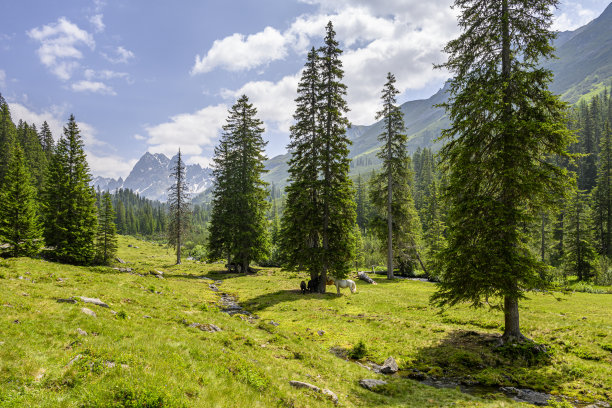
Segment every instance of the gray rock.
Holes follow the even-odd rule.
[[[380,372],[386,374],[391,374],[396,373],[399,369],[399,368],[396,362],[393,357],[389,357],[388,360],[387,358],[380,369]]]
[[[104,365],[109,368],[114,368],[116,365],[116,363],[112,361],[106,361],[105,360]]]
[[[81,359],[82,357],[82,355],[80,354],[78,354],[67,363],[66,367],[68,367],[72,365],[75,362]]]
[[[214,284],[209,284],[209,287],[212,291],[217,292],[219,291],[218,287]]]
[[[144,315],[143,318],[147,319],[151,319],[152,317],[148,315]]]
[[[159,276],[163,276],[165,272],[157,270],[152,270],[150,273],[150,274]]]
[[[528,389],[518,389],[514,387],[501,387],[500,389],[505,393],[510,396],[515,400],[521,402],[525,402],[540,406],[548,406],[548,401],[553,397],[549,394],[535,391]]]
[[[120,258],[118,257],[116,257],[117,262],[122,263],[120,264],[125,264],[126,262]]]
[[[387,384],[387,382],[382,380],[372,379],[363,379],[359,381],[359,383],[362,387],[372,391],[377,387],[382,386]]]
[[[211,332],[217,332],[222,331],[222,329],[215,325],[210,323],[206,324],[197,323],[193,323],[187,326],[195,329],[196,328],[202,331]]]
[[[291,380],[290,383],[293,387],[298,388],[305,388],[315,392],[320,393],[326,396],[332,400],[336,404],[338,403],[338,399],[337,395],[328,389],[321,389],[314,385],[300,381]]]
[[[102,307],[109,308],[109,306],[105,303],[100,300],[101,299],[95,298],[91,298],[80,296],[82,297],[78,297],[85,303],[88,303],[96,305]]]
[[[330,399],[331,399],[334,404],[338,404],[338,398],[336,394],[330,390],[328,389],[322,389],[321,392],[323,394],[329,398]]]
[[[292,380],[291,382],[290,380],[290,385],[296,388],[306,388],[316,392],[321,392],[320,388],[311,384],[299,381]]]
[[[279,326],[279,323],[276,322],[272,320],[269,322],[270,325],[275,326]]]
[[[93,317],[97,317],[96,313],[92,310],[84,307],[80,309],[82,310],[81,311],[87,315]]]
[[[79,335],[83,336],[87,336],[88,334],[87,332],[79,328],[76,329],[78,330],[76,330]]]
[[[78,302],[76,300],[72,298],[67,298],[69,299],[57,299],[57,302],[60,303],[69,303],[74,304]]]
[[[321,330],[317,331],[317,332],[319,336],[322,336],[326,333],[324,332],[326,331]]]

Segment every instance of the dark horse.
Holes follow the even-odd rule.
[[[312,293],[318,292],[318,288],[320,280],[319,276],[315,278],[308,281],[308,283],[307,288],[308,286],[308,291]]]
[[[307,290],[307,286],[305,282],[306,281],[301,281],[300,286],[300,287],[302,294],[305,294]]]

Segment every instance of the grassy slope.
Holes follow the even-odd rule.
[[[537,295],[523,303],[522,316],[525,334],[551,345],[554,351],[551,363],[531,367],[509,362],[481,343],[487,333],[498,333],[501,318],[499,313],[460,308],[440,314],[426,303],[434,285],[412,281],[380,282],[377,286],[358,283],[358,294],[300,295],[296,290],[303,275],[266,269],[253,276],[219,275],[219,266],[188,262],[180,266],[172,266],[172,255],[166,248],[128,238],[120,239],[120,255],[140,275],[157,268],[166,272],[166,279],[123,273],[107,268],[83,268],[27,259],[0,261],[0,406],[18,407],[27,406],[110,406],[132,400],[153,403],[163,401],[166,406],[238,406],[261,407],[280,406],[313,407],[333,405],[321,395],[289,387],[288,380],[302,380],[336,392],[342,406],[519,406],[508,399],[478,399],[451,389],[438,390],[398,376],[380,393],[367,392],[357,384],[360,378],[384,378],[329,353],[331,347],[347,348],[364,339],[368,350],[367,359],[380,363],[388,356],[394,356],[402,368],[417,368],[435,375],[470,376],[481,383],[519,385],[586,398],[610,399],[612,326],[612,295],[575,294],[558,303],[551,296]],[[203,275],[222,279],[221,291],[233,294],[261,318],[248,322],[237,316],[231,317],[216,308],[218,295],[208,288],[209,280],[195,279]],[[57,303],[56,299],[72,296],[98,297],[110,305],[110,309],[84,304]],[[210,334],[187,326],[185,322],[214,323],[224,331]],[[95,319],[80,312],[84,305],[98,313]],[[87,331],[87,336],[78,335],[77,328]],[[139,248],[127,248],[127,243],[137,244]],[[280,323],[278,327],[269,324],[270,319]]]

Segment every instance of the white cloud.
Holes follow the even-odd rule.
[[[143,141],[141,140],[146,140],[146,137],[142,135],[138,134],[134,134],[133,137],[136,140]]]
[[[96,81],[81,80],[71,85],[71,90],[78,92],[88,92],[97,93],[105,95],[116,95],[116,93],[111,87],[107,85],[102,82]]]
[[[102,53],[101,54],[104,58],[111,62],[115,64],[123,63],[127,63],[136,56],[134,54],[132,51],[128,50],[122,46],[118,46],[117,48],[112,51],[112,54]]]
[[[6,75],[5,71],[0,69],[0,88],[2,88],[6,87]]]
[[[84,71],[84,75],[87,80],[105,80],[120,79],[124,79],[130,83],[130,77],[128,73],[124,72],[118,72],[110,70],[101,70],[97,71],[92,69],[87,69]]]
[[[199,164],[202,168],[209,167],[209,168],[212,166],[213,162],[212,158],[204,156],[192,156],[187,159],[186,160],[186,164]]]
[[[170,121],[153,126],[147,126],[145,129],[148,135],[147,142],[149,146],[148,151],[152,153],[162,153],[169,156],[173,156],[180,149],[187,156],[201,155],[203,151],[202,147],[212,147],[216,141],[217,137],[227,115],[227,107],[222,104],[206,107],[194,113],[188,113],[176,115],[170,118]]]
[[[455,14],[450,7],[451,0],[441,0],[425,2],[418,0],[383,0],[375,2],[363,0],[340,0],[336,2],[313,0],[307,2],[320,5],[318,12],[297,17],[277,42],[287,49],[303,55],[311,46],[321,46],[327,22],[331,20],[344,52],[341,57],[345,73],[344,81],[348,89],[347,99],[350,110],[348,117],[355,124],[373,124],[379,101],[379,96],[388,71],[396,75],[398,89],[402,92],[424,88],[434,82],[441,82],[449,76],[446,72],[433,69],[433,63],[443,62],[446,57],[441,51],[445,44],[458,33]],[[282,78],[279,82],[259,81],[249,82],[236,91],[222,90],[222,96],[235,98],[242,94],[247,94],[269,126],[272,121],[279,130],[287,131],[291,122],[299,73]],[[214,43],[208,55],[233,55],[233,38],[244,38],[236,34]],[[262,50],[252,62],[268,63],[273,60],[284,58],[285,54],[269,48]],[[200,68],[212,69],[216,66],[234,70],[242,66],[243,62],[213,64],[211,58],[208,65],[201,64]],[[248,37],[240,43],[244,53],[249,53],[251,44],[248,39],[265,33],[261,32]],[[197,63],[192,72],[196,71]]]
[[[112,155],[106,156],[99,156],[88,150],[86,153],[91,172],[94,176],[109,177],[117,179],[117,178],[121,177],[125,178],[131,171],[138,160],[134,159],[127,160],[121,157]]]
[[[69,80],[75,69],[79,67],[78,60],[82,59],[83,55],[79,48],[81,46],[86,46],[93,50],[95,47],[95,42],[92,36],[86,31],[79,28],[76,24],[72,23],[64,17],[60,17],[56,22],[41,27],[37,27],[27,31],[27,35],[40,43],[37,53],[42,64],[49,68],[54,75],[63,80]]]
[[[295,107],[296,90],[301,73],[294,75],[286,76],[276,83],[268,81],[259,81],[249,82],[239,89],[235,91],[224,89],[221,93],[222,97],[226,99],[232,104],[243,94],[247,95],[250,101],[258,111],[257,117],[265,122],[267,128],[274,126],[279,130],[288,133]]]
[[[562,4],[563,11],[554,17],[552,29],[559,31],[563,31],[574,30],[586,24],[598,16],[598,13],[594,10],[586,8],[581,3],[569,1]]]
[[[196,55],[196,61],[191,71],[192,75],[209,72],[218,67],[222,67],[231,71],[248,70],[262,65],[274,60],[280,59],[285,57],[287,53],[286,45],[287,39],[277,30],[271,27],[266,27],[263,31],[246,37],[242,34],[236,33],[221,40],[216,40],[205,56]]]
[[[90,16],[89,21],[94,27],[94,28],[96,32],[100,32],[104,31],[105,27],[105,25],[103,22],[103,14],[95,14],[97,15]]]

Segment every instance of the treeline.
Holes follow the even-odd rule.
[[[108,192],[96,199],[96,195],[91,185],[91,176],[85,155],[82,137],[74,116],[70,117],[56,145],[47,122],[43,123],[39,132],[34,124],[29,124],[20,120],[16,127],[12,120],[8,103],[0,96],[0,239],[3,256],[34,256],[44,249],[49,258],[64,262],[79,264],[108,264],[116,251],[116,230],[114,220],[115,215]]]
[[[543,213],[529,225],[525,225],[527,246],[548,268],[541,271],[542,277],[549,281],[566,281],[571,275],[580,280],[604,284],[612,284],[612,274],[609,269],[612,252],[612,138],[611,130],[612,116],[612,91],[606,88],[602,92],[571,107],[568,113],[567,127],[575,133],[575,142],[568,150],[575,156],[571,159],[564,159],[563,166],[573,175],[575,188],[568,192],[566,197],[557,197],[558,203],[556,210]],[[419,226],[410,228],[418,251],[404,253],[395,259],[396,273],[403,275],[421,274],[435,280],[437,255],[446,245],[446,231],[448,213],[443,195],[446,180],[443,171],[439,168],[437,154],[428,148],[419,148],[408,162],[408,179],[415,210],[418,215]],[[373,202],[372,189],[376,187],[373,181],[381,170],[359,175],[353,180],[357,230],[359,234],[355,235],[356,249],[354,257],[357,268],[379,268],[386,265],[384,242],[376,232],[375,224],[380,215]],[[267,214],[271,239],[271,255],[262,264],[280,266],[282,257],[278,243],[279,222],[285,210],[286,194],[280,195],[275,188],[275,193],[269,197],[270,206]],[[417,253],[423,262],[418,262]]]

